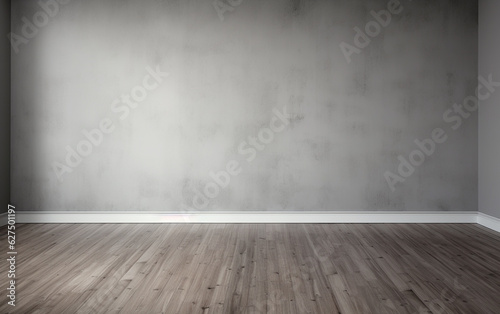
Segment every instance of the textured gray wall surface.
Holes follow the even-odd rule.
[[[3,36],[0,48],[0,121],[1,128],[0,137],[0,192],[0,198],[1,206],[0,213],[7,212],[7,205],[10,201],[10,46],[7,37]],[[10,0],[0,0],[0,34],[8,34],[10,31]]]
[[[470,0],[453,1],[359,0],[348,1],[306,0],[158,1],[80,0],[53,2],[51,7],[43,8],[36,1],[13,2],[13,45],[18,52],[13,56],[13,167],[12,190],[18,210],[437,210],[477,210],[477,116],[452,107],[474,93],[477,83],[478,3]]]
[[[500,169],[499,165],[500,155],[500,148],[499,144],[500,132],[500,93],[498,93],[480,103],[479,116],[479,211],[495,217],[500,218]],[[499,38],[500,22],[499,18],[500,14],[500,2],[491,0],[480,0],[479,5],[479,73],[484,74],[492,74],[497,81],[500,81],[500,64],[497,60],[500,55],[500,42]]]

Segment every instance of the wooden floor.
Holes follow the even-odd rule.
[[[116,224],[32,224],[17,226],[17,299],[15,308],[7,305],[7,261],[1,262],[2,286],[0,313],[261,313],[468,313],[500,313],[500,234],[473,224],[312,224],[298,225],[216,224]],[[6,227],[2,227],[0,240],[7,253]]]

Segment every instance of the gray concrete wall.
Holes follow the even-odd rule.
[[[234,0],[227,2],[199,1],[73,1],[42,10],[35,1],[15,1],[13,32],[26,40],[15,41],[18,52],[13,59],[13,200],[26,210],[477,210],[477,114],[458,111],[452,107],[474,93],[477,83],[477,1],[325,1],[264,1]]]
[[[500,93],[495,93],[480,103],[479,116],[479,211],[495,217],[500,218],[500,168],[498,162],[500,159],[500,147],[499,143],[500,133]],[[500,81],[500,64],[498,60],[500,53],[500,42],[499,37],[500,23],[499,19],[500,13],[500,2],[491,0],[480,0],[479,5],[479,73],[484,75],[491,74],[496,81]]]
[[[1,127],[0,138],[0,194],[0,203],[1,201],[0,213],[7,212],[7,205],[10,201],[10,46],[6,36],[10,31],[10,0],[0,0],[0,35],[2,33],[0,49],[0,123]]]

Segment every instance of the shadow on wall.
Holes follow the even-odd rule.
[[[6,36],[2,36],[3,43],[0,47],[0,123],[2,130],[0,133],[0,152],[0,201],[2,205],[0,212],[7,212],[7,205],[10,201],[10,127],[11,123],[10,118],[10,108],[11,104],[10,93],[11,80],[10,75],[10,44]],[[0,0],[0,34],[8,34],[10,31],[10,0]]]
[[[474,210],[477,205],[477,118],[474,114],[411,175],[392,190],[383,175],[387,171],[397,172],[399,157],[415,149],[414,139],[424,139],[443,124],[442,113],[474,92],[477,82],[477,2],[465,0],[455,1],[364,0],[342,1],[253,1],[141,1],[55,0],[45,3],[24,0],[13,2],[12,23],[17,52],[13,55],[12,170],[13,199],[20,210],[329,210]],[[281,133],[271,130],[275,110],[285,108],[290,122]]]

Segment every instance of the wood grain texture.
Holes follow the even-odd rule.
[[[0,313],[344,313],[500,313],[500,234],[474,224],[178,224],[17,224],[17,302],[15,308],[7,305],[6,293],[1,297]],[[3,291],[7,291],[7,264],[5,260],[0,266]],[[2,227],[0,242],[7,253],[6,227]]]

